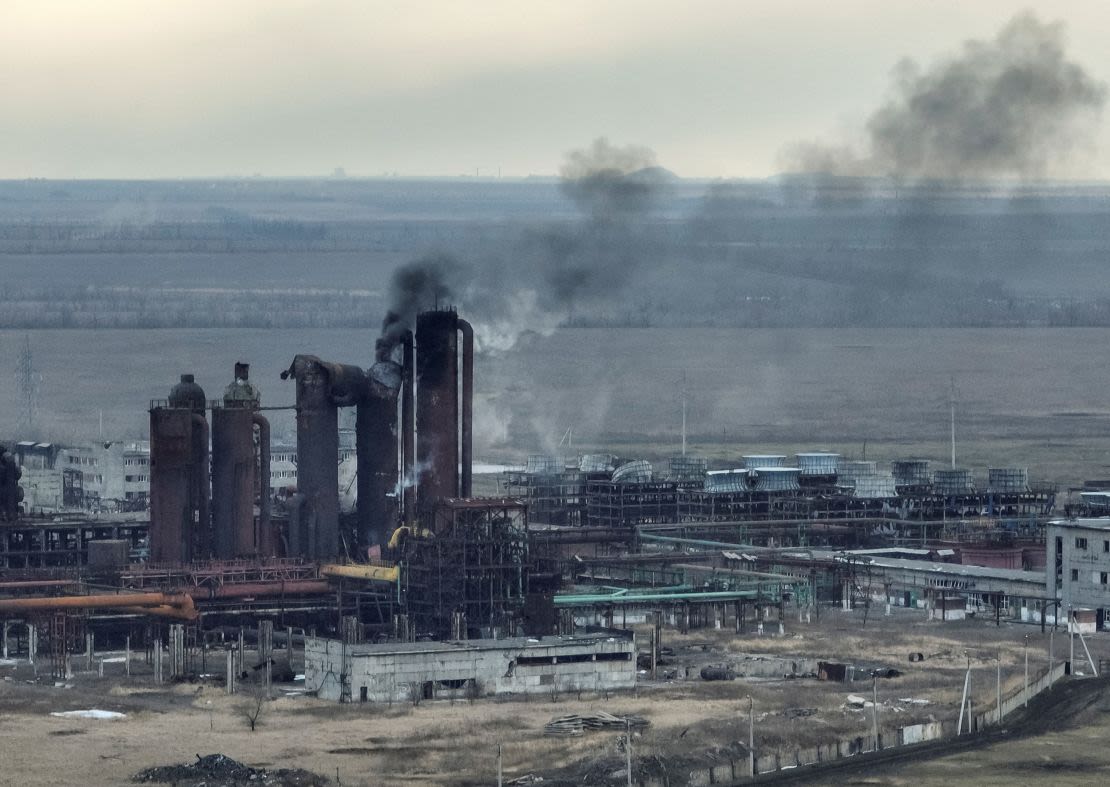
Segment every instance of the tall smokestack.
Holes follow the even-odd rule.
[[[456,312],[449,310],[419,313],[416,320],[416,379],[417,479],[419,509],[429,512],[437,500],[459,497],[459,449],[458,320]]]

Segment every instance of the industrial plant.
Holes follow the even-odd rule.
[[[607,453],[537,455],[497,476],[485,496],[474,496],[474,329],[451,308],[417,313],[410,327],[388,319],[369,368],[297,353],[281,376],[295,391],[294,407],[266,406],[245,362],[236,363],[221,396],[213,399],[188,372],[149,408],[149,447],[119,455],[149,475],[149,508],[94,517],[25,510],[22,464],[39,480],[57,463],[69,499],[79,499],[81,453],[22,442],[0,457],[0,595],[4,656],[53,681],[113,668],[160,683],[196,680],[215,682],[230,694],[291,683],[325,701],[378,707],[425,701],[618,693],[688,681],[791,679],[845,682],[901,675],[908,666],[758,651],[758,642],[830,614],[903,615],[939,626],[979,618],[977,625],[1025,624],[1041,634],[1063,628],[1071,648],[1006,696],[974,715],[969,694],[960,700],[959,718],[904,722],[830,751],[795,755],[796,765],[986,728],[1072,670],[1101,671],[1084,638],[1110,626],[1106,560],[1105,491],[1084,489],[1058,510],[1058,487],[1030,480],[1026,468],[997,465],[982,472],[911,457],[884,464],[825,451],[741,454],[730,466],[685,453],[659,463]],[[295,410],[295,483],[275,488],[269,410]],[[731,755],[729,771],[738,781],[788,764],[752,742]],[[341,409],[354,408],[355,505],[343,505]],[[754,638],[745,654],[681,644],[701,630]]]

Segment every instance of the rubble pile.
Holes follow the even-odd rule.
[[[326,787],[328,780],[316,774],[300,769],[284,769],[270,770],[251,767],[219,753],[203,756],[197,755],[196,763],[153,767],[142,771],[133,777],[133,782],[146,783],[168,783],[180,787],[239,787],[243,785],[255,785],[269,787]]]

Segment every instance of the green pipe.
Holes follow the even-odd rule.
[[[553,602],[557,606],[575,606],[608,603],[623,605],[641,602],[658,601],[722,601],[748,599],[760,595],[758,590],[735,591],[686,592],[678,593],[654,593],[618,596],[611,594],[571,595],[556,595]]]
[[[739,549],[757,549],[765,552],[768,548],[753,545],[739,544],[681,537],[660,536],[646,533],[640,533],[639,538],[643,541],[648,541],[662,543],[685,544],[699,546],[707,546],[716,548]]]

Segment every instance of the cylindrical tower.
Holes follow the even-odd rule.
[[[455,311],[436,311],[423,312],[416,317],[416,384],[417,476],[419,509],[429,512],[438,500],[460,496],[459,469],[459,407],[458,318]]]
[[[331,558],[339,554],[339,538],[338,407],[356,404],[366,393],[366,375],[359,367],[321,361],[317,356],[296,355],[290,369],[283,373],[283,379],[292,376],[296,382],[297,459],[298,491],[304,498],[304,514],[299,523],[302,532],[290,537],[298,546],[297,556]]]
[[[163,403],[153,403],[150,412],[150,496],[151,516],[150,539],[151,561],[156,562],[184,563],[208,554],[208,428],[204,416],[206,405],[205,394],[192,375],[182,375],[179,384],[173,388],[167,401]]]
[[[257,554],[259,545],[255,529],[254,507],[258,474],[254,434],[255,416],[260,400],[258,392],[249,381],[249,365],[238,363],[235,367],[235,377],[225,391],[222,403],[213,406],[211,420],[212,442],[212,514],[215,557],[226,559]]]

